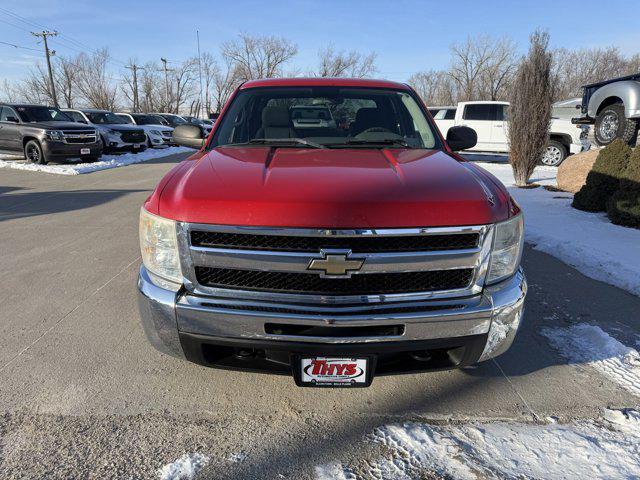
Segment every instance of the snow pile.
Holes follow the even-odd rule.
[[[350,480],[356,477],[352,475],[346,470],[345,470],[339,462],[333,462],[326,464],[315,467],[315,480]]]
[[[561,478],[638,478],[640,474],[640,412],[632,410],[623,411],[607,410],[602,420],[577,422],[564,425],[553,423],[542,425],[503,422],[437,426],[414,422],[378,428],[373,435],[373,441],[384,445],[388,451],[388,457],[367,466],[368,475],[364,478],[387,479],[406,479],[427,477],[430,472],[453,479],[516,478],[554,479]],[[351,468],[334,463],[315,468],[317,480],[354,478]]]
[[[162,149],[148,149],[143,152],[137,153],[127,153],[120,155],[102,155],[99,161],[90,163],[76,163],[54,164],[41,165],[30,163],[25,160],[20,160],[0,159],[0,168],[9,168],[28,171],[41,172],[64,175],[73,175],[84,174],[143,162],[175,154],[188,152],[193,150],[186,147],[170,147]]]
[[[640,396],[640,355],[638,351],[621,343],[609,335],[597,326],[581,323],[569,327],[543,328],[540,332],[548,338],[552,346],[559,351],[562,356],[566,358],[572,363],[588,364],[617,384],[636,395]]]
[[[520,189],[513,186],[514,181],[510,165],[485,163],[477,164],[492,173],[504,183],[524,211],[526,241],[535,245],[536,250],[543,251],[556,257],[588,276],[622,288],[640,296],[640,230],[622,227],[612,224],[603,213],[597,214],[580,211],[571,207],[572,195],[564,192],[552,192],[543,188],[529,189]],[[537,167],[532,178],[534,182],[547,185],[555,185],[556,167]]]
[[[609,411],[601,422],[578,422],[571,424],[530,425],[499,422],[473,425],[439,427],[416,423],[386,426],[376,430],[374,440],[390,448],[393,457],[377,465],[377,478],[415,478],[411,475],[425,470],[458,479],[495,478],[531,478],[546,479],[569,478],[637,478],[640,474],[640,413],[633,411]]]
[[[195,453],[193,454],[185,454],[173,462],[162,467],[158,473],[160,480],[192,480],[198,472],[209,462],[209,457],[199,453]]]

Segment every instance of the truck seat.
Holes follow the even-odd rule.
[[[281,107],[275,106],[273,107],[265,107],[262,112],[262,126],[256,133],[256,138],[278,139],[281,138],[295,138],[295,133],[291,127],[289,116],[289,110],[285,107]]]

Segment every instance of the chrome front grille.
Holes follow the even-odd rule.
[[[193,294],[243,300],[296,304],[358,305],[386,302],[477,296],[482,290],[489,258],[493,232],[491,226],[452,227],[368,230],[334,230],[283,228],[236,227],[180,223],[178,229],[183,274],[187,290]],[[347,264],[355,266],[338,272],[325,266],[337,261],[338,270]]]
[[[97,139],[97,131],[88,129],[86,130],[63,130],[63,139],[65,143],[72,144],[87,144],[96,143]]]

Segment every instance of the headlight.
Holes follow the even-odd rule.
[[[178,249],[176,229],[176,222],[172,220],[164,218],[151,214],[142,207],[140,215],[139,233],[142,261],[147,270],[159,277],[177,283],[182,283],[182,274],[180,264]]]
[[[509,277],[515,273],[520,263],[523,246],[524,226],[522,212],[511,219],[504,222],[499,223],[494,226],[494,234],[493,245],[489,270],[487,277],[487,283],[494,283]]]
[[[154,135],[159,136],[161,136],[162,135],[160,131],[156,130],[150,130],[149,132]]]
[[[56,141],[63,141],[64,137],[64,135],[62,131],[50,130],[51,131],[46,131],[46,134],[51,140]]]

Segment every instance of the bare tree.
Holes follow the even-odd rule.
[[[516,47],[512,40],[508,38],[503,38],[493,42],[489,57],[479,78],[478,91],[479,98],[495,101],[504,99],[508,97],[508,90],[511,83],[517,67],[516,54],[515,56]]]
[[[11,103],[16,102],[23,98],[22,95],[16,85],[8,80],[9,79],[4,79],[3,82],[2,87],[0,90],[0,101],[3,101]]]
[[[509,133],[510,153],[509,158],[517,186],[525,186],[534,170],[546,147],[551,113],[552,94],[551,77],[552,56],[548,49],[549,39],[549,33],[538,31],[531,34],[529,51],[518,68],[513,86],[509,112],[510,118]]]
[[[478,99],[487,99],[494,100],[500,98],[508,82],[509,77],[515,68],[514,56],[515,48],[512,41],[506,38],[496,39],[485,35],[473,38],[469,36],[464,43],[456,44],[451,47],[452,60],[450,74],[456,83],[458,100],[462,101]]]
[[[429,70],[431,71],[419,72],[414,74],[409,78],[408,82],[417,92],[428,106],[438,106],[453,105],[456,101],[456,97],[454,81],[448,72]]]
[[[76,59],[76,66],[77,70],[76,83],[78,89],[82,95],[87,106],[94,108],[112,110],[116,108],[117,88],[115,83],[109,75],[107,68],[110,56],[107,49],[103,48],[90,55],[82,53]]]
[[[160,69],[158,64],[153,62],[148,62],[143,67],[138,76],[139,88],[139,99],[141,110],[145,112],[161,111],[165,111],[164,94],[162,93],[164,89],[164,85],[160,77]]]
[[[214,85],[216,76],[220,74],[220,68],[216,60],[210,52],[204,52],[201,56],[201,60],[203,83],[204,104],[203,106],[206,112],[207,116],[212,113],[213,103],[213,97],[212,99]]]
[[[197,68],[197,58],[193,58],[185,61],[177,67],[172,70],[170,89],[171,100],[169,112],[178,113],[186,102],[195,96],[197,96],[197,92],[195,88],[195,84]]]
[[[218,70],[215,74],[213,84],[213,91],[212,95],[213,99],[215,112],[220,112],[235,89],[241,82],[241,76],[238,70],[226,57],[224,60],[225,64],[223,68]]]
[[[320,77],[344,77],[363,78],[370,77],[376,70],[375,60],[376,58],[376,53],[371,53],[367,55],[361,53],[354,50],[349,52],[343,51],[336,52],[332,45],[322,50],[318,53],[319,63],[316,75]]]
[[[30,103],[47,104],[53,105],[53,98],[47,70],[39,63],[31,69],[27,75],[15,88],[15,90],[21,98]]]
[[[56,89],[59,96],[61,95],[65,106],[68,108],[73,108],[76,100],[78,99],[76,93],[77,68],[75,59],[62,57],[58,57],[55,64],[54,75],[54,80],[56,84]]]
[[[222,55],[232,64],[241,81],[260,78],[270,78],[280,76],[284,65],[298,53],[297,45],[283,38],[271,36],[253,37],[242,33],[237,40],[227,42],[222,45],[221,50]]]
[[[560,100],[580,96],[583,85],[638,72],[640,68],[640,55],[637,54],[627,59],[616,47],[605,47],[574,50],[558,49],[553,52],[552,76],[554,87],[554,100]]]

